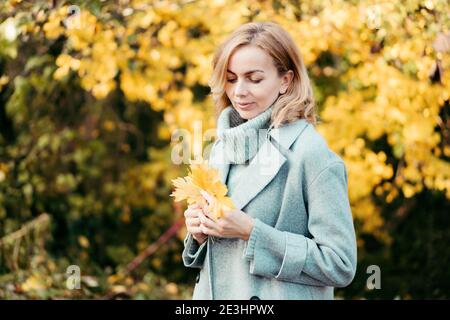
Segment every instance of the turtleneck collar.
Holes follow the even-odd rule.
[[[259,129],[266,129],[269,127],[273,106],[271,106],[263,112],[255,117],[248,120],[241,118],[236,110],[230,105],[223,110],[219,116],[217,126],[218,137],[222,140],[226,157],[229,162],[235,164],[245,164],[255,155],[264,141],[265,134],[259,133]]]

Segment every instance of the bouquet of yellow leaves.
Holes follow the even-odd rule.
[[[223,212],[226,211],[236,209],[231,199],[226,196],[228,189],[221,181],[219,175],[219,170],[208,166],[207,161],[203,160],[201,162],[190,164],[190,173],[184,178],[180,177],[176,179],[172,180],[175,190],[171,194],[175,199],[176,202],[187,200],[188,205],[197,203],[203,206],[208,205],[211,214],[213,219],[216,220],[223,216]],[[209,204],[202,194],[205,192],[209,195]]]

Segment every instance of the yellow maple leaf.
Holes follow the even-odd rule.
[[[224,211],[234,209],[235,207],[230,198],[226,196],[228,189],[222,182],[219,175],[219,170],[208,166],[207,161],[201,160],[200,162],[190,164],[190,173],[185,177],[172,180],[175,189],[171,196],[175,197],[175,202],[187,200],[188,204],[198,203],[202,206],[208,205],[208,207],[213,219],[217,220],[218,218],[222,217]],[[206,192],[210,199],[207,201],[201,192]]]
[[[207,200],[209,212],[211,213],[214,220],[216,220],[221,217],[223,216],[224,211],[227,211],[235,209],[235,207],[233,203],[229,197],[223,196],[217,197],[213,196],[207,192],[206,196],[202,191],[203,197]]]
[[[172,180],[174,187],[175,185],[175,189],[172,193],[171,196],[175,197],[176,202],[187,200],[189,205],[201,200],[202,196],[201,196],[199,188],[193,183],[191,177],[188,176],[184,178],[180,177],[176,179]]]

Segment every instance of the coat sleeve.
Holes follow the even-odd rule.
[[[202,268],[206,253],[207,245],[207,241],[203,242],[200,246],[197,242],[192,236],[192,234],[188,233],[184,240],[184,249],[182,253],[183,262],[186,267],[197,268]]]
[[[278,230],[256,219],[243,256],[250,261],[250,273],[256,275],[308,285],[342,287],[349,285],[355,276],[357,255],[355,232],[348,198],[347,179],[347,173],[343,162],[333,162],[320,172],[307,189],[308,228],[311,238],[298,234]]]

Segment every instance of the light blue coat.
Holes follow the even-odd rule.
[[[184,241],[185,247],[182,254],[184,266],[200,269],[194,290],[193,299],[334,299],[334,287],[344,287],[350,284],[356,272],[357,253],[354,227],[348,197],[347,172],[343,160],[330,150],[322,136],[317,132],[314,126],[302,119],[283,127],[270,130],[264,143],[243,173],[238,184],[231,197],[237,208],[255,218],[255,224],[248,241],[222,238],[217,242],[209,238],[200,247],[189,232]],[[210,165],[219,169],[222,182],[226,181],[230,165],[225,162],[222,142],[219,138],[213,145],[210,155]],[[228,265],[221,260],[220,251],[224,245],[235,249],[232,256],[227,257]],[[237,265],[234,274],[229,274],[230,265]],[[220,284],[225,281],[229,283],[224,291]]]

